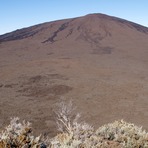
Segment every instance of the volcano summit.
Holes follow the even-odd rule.
[[[102,14],[90,14],[85,16],[74,18],[49,22],[17,30],[0,36],[0,97],[1,101],[0,106],[0,111],[1,117],[0,122],[2,127],[9,122],[9,118],[16,116],[32,122],[36,132],[49,134],[51,136],[55,134],[56,130],[53,111],[55,104],[63,98],[67,100],[71,98],[76,106],[78,106],[77,110],[83,114],[83,119],[89,123],[97,127],[103,124],[117,120],[123,119],[129,122],[132,122],[138,125],[143,125],[147,130],[148,104],[148,28],[126,20]]]

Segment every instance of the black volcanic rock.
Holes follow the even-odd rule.
[[[28,28],[20,29],[10,33],[6,33],[6,34],[0,36],[0,42],[10,41],[14,40],[18,40],[30,37],[36,34],[38,31],[32,31],[32,27],[30,27]]]
[[[55,39],[59,32],[60,32],[67,28],[70,22],[74,20],[73,19],[69,21],[65,23],[64,23],[54,32],[52,36],[51,36],[46,40],[41,43],[51,42],[51,43],[55,42]],[[70,33],[66,36],[68,37],[72,32],[71,30]]]

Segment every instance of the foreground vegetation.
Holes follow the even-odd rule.
[[[57,117],[57,125],[59,132],[55,137],[51,138],[51,139],[40,136],[36,137],[32,135],[32,131],[31,124],[28,122],[22,121],[24,122],[20,122],[19,118],[15,118],[11,119],[10,125],[7,126],[4,130],[0,132],[0,148],[148,148],[148,133],[145,131],[140,127],[138,127],[131,123],[128,123],[122,120],[107,124],[101,127],[100,127],[96,130],[91,126],[84,122],[80,121],[79,122],[80,116],[79,114],[75,114],[75,110],[73,107],[71,101],[70,103],[66,105],[65,103],[61,102],[62,103],[58,104],[57,109],[55,113]]]

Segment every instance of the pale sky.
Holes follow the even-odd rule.
[[[148,27],[148,0],[0,0],[0,34],[2,34],[26,27],[27,27],[45,22],[49,22],[55,20],[59,20],[61,19],[77,17],[85,15],[92,13],[101,13],[121,18],[140,24]]]

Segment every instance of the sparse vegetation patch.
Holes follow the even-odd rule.
[[[12,118],[10,124],[4,130],[0,132],[0,148],[148,148],[148,133],[140,127],[137,126],[131,123],[128,123],[123,120],[115,121],[115,122],[104,125],[96,130],[91,126],[85,122],[79,121],[81,115],[75,113],[75,109],[72,105],[72,102],[66,104],[62,102],[57,105],[57,109],[55,111],[57,127],[59,132],[56,136],[50,139],[46,137],[46,138],[40,135],[37,137],[33,136],[32,132],[31,123],[24,121],[20,122],[19,118]]]

